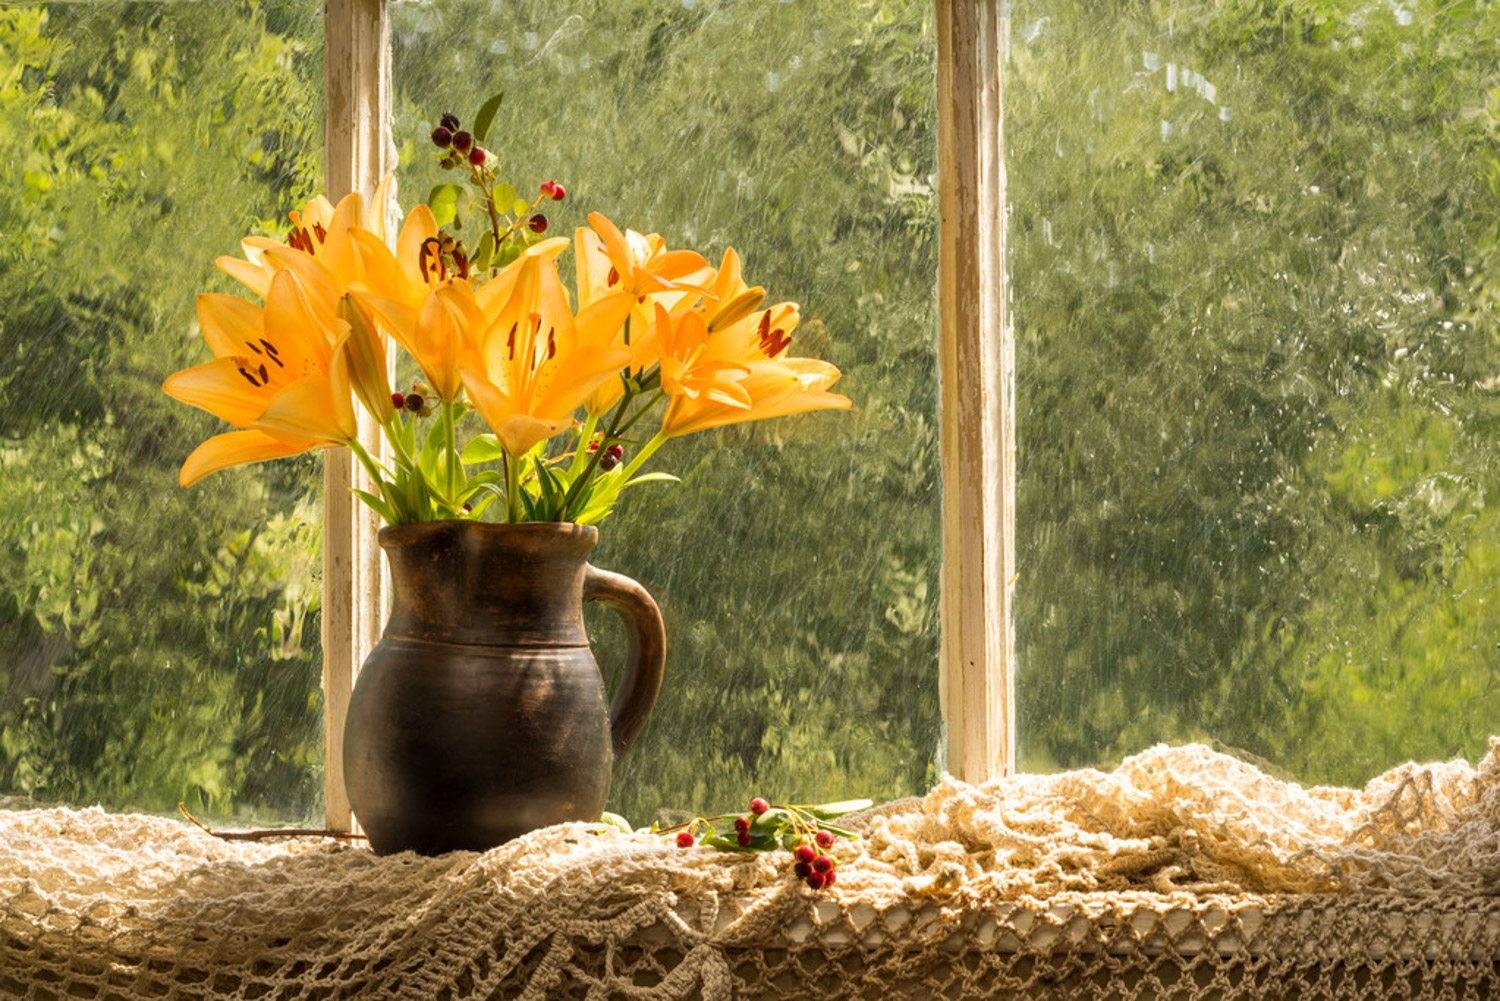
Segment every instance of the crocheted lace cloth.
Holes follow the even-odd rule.
[[[849,819],[864,841],[841,849],[838,884],[816,893],[791,876],[787,854],[739,855],[577,824],[545,829],[488,852],[382,858],[331,841],[225,842],[169,819],[64,809],[0,812],[0,997],[53,998],[860,998],[1001,996],[1147,998],[1498,997],[1500,987],[1500,743],[1498,737],[1477,770],[1462,762],[1397,767],[1360,790],[1298,787],[1203,746],[1155,747],[1116,769],[1000,779],[978,788],[948,779],[924,797],[895,802]]]

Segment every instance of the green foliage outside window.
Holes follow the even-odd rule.
[[[1482,755],[1500,720],[1500,578],[1500,441],[1496,315],[1500,98],[1500,9],[1484,4],[1026,2],[1014,4],[1005,98],[1019,386],[1020,731],[1023,768],[1106,761],[1160,739],[1216,739],[1275,762],[1305,781],[1359,783],[1400,760]]]
[[[211,260],[321,182],[321,17],[317,4],[97,4],[0,7],[0,447],[0,794],[159,811],[185,800],[198,809],[306,816],[318,809],[322,726],[319,687],[320,468],[315,459],[267,466],[185,493],[176,482],[185,446],[208,433],[213,419],[172,406],[159,390],[162,376],[200,356],[193,297],[215,279]]]

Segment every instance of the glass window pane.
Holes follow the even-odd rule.
[[[1309,782],[1359,783],[1402,759],[1481,755],[1500,711],[1496,560],[1500,560],[1494,326],[1497,267],[1495,8],[1424,3],[1219,6],[1187,0],[1153,5],[1020,0],[1012,4],[1005,86],[1010,248],[1019,379],[1020,736],[1023,768],[1038,769],[1109,761],[1158,740],[1212,739],[1262,758]]]
[[[163,2],[23,4],[0,7],[0,377],[0,715],[0,796],[6,803],[63,802],[150,811],[171,811],[179,801],[208,816],[302,820],[320,813],[322,796],[319,605],[321,461],[312,457],[221,472],[184,491],[177,470],[196,444],[227,426],[162,394],[169,373],[213,358],[196,328],[195,296],[205,290],[238,291],[212,264],[250,232],[278,233],[287,208],[321,187],[321,5],[311,0],[262,3]]]
[[[791,801],[910,795],[930,783],[940,735],[936,672],[939,523],[935,356],[935,50],[928,2],[711,3],[580,0],[566,3],[445,1],[391,7],[401,199],[408,208],[444,179],[427,136],[443,111],[469,119],[489,93],[506,93],[488,145],[523,198],[555,178],[570,194],[545,208],[555,232],[570,236],[590,210],[718,261],[728,245],[741,253],[748,282],[765,285],[771,301],[798,300],[803,316],[790,353],[823,357],[838,365],[856,409],[750,424],[676,440],[652,465],[684,476],[682,484],[640,486],[603,525],[593,563],[640,579],[661,603],[668,625],[667,679],[654,717],[615,781],[610,806],[642,824],[662,810],[738,809],[754,793]],[[602,615],[589,620],[610,683],[621,656],[617,628]]]

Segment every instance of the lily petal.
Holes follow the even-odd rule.
[[[257,462],[299,454],[319,446],[318,441],[289,438],[274,438],[260,431],[244,430],[217,435],[201,443],[186,459],[180,471],[179,482],[185,489],[213,472],[232,466]]]

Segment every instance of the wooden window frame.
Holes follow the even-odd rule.
[[[1012,596],[1014,580],[1014,346],[1007,320],[1004,263],[1004,174],[1000,72],[1004,24],[998,0],[937,0],[940,240],[938,297],[943,507],[940,698],[948,734],[946,769],[961,780],[980,782],[1013,770],[1015,741]],[[327,452],[324,487],[324,590],[322,618],[324,659],[327,824],[331,829],[352,830],[354,822],[343,787],[342,746],[344,719],[356,672],[381,633],[387,589],[377,538],[378,519],[349,493],[364,477],[348,451]],[[325,183],[331,199],[356,189],[369,195],[393,164],[390,115],[390,44],[385,0],[325,0]],[[359,437],[373,451],[382,446],[376,425],[365,416]]]

